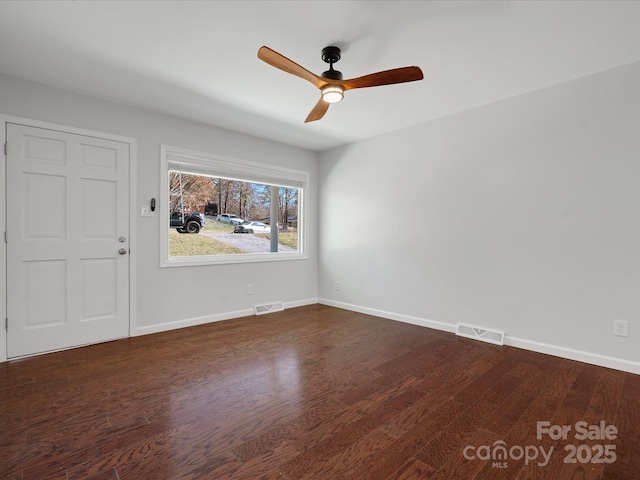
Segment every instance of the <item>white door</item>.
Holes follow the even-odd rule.
[[[117,141],[7,123],[7,313],[8,319],[7,352],[9,358],[99,342],[128,336],[129,328],[129,202],[128,193],[129,145]]]

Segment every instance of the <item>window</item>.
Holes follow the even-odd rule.
[[[301,259],[306,257],[304,230],[304,191],[309,178],[306,172],[274,166],[216,156],[174,147],[162,146],[161,159],[163,178],[159,213],[161,217],[161,267],[176,266]]]

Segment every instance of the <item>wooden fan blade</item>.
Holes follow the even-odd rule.
[[[269,64],[281,70],[307,80],[319,88],[327,83],[321,79],[321,78],[286,57],[271,49],[263,45],[258,51],[258,58]]]
[[[424,79],[422,71],[418,66],[411,66],[383,71],[375,73],[352,79],[348,79],[341,82],[345,90],[401,83],[416,81]]]
[[[309,114],[305,120],[305,123],[307,123],[321,119],[324,116],[328,109],[330,104],[324,101],[321,97]]]

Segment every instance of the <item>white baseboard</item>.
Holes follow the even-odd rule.
[[[456,329],[456,326],[451,324],[429,320],[417,317],[369,308],[322,298],[317,300],[320,304],[357,312],[370,315],[412,324],[425,327],[453,333]]]
[[[305,306],[318,304],[318,298],[309,298],[311,299],[306,299],[295,301],[289,302],[285,302],[284,305],[285,310],[287,309]]]
[[[255,314],[253,308],[250,308],[231,312],[227,312],[211,315],[189,318],[147,326],[138,326],[132,334],[132,336],[137,336],[163,332],[183,328],[195,326],[226,320],[248,316]]]
[[[137,336],[144,335],[200,325],[237,318],[255,315],[254,307],[235,311],[219,313],[217,314],[190,318],[146,326],[138,326],[134,331],[131,336]],[[317,298],[313,298],[287,302],[284,303],[284,309],[295,308],[319,303]]]
[[[505,335],[504,344],[518,348],[591,364],[636,374],[640,374],[640,362],[632,361],[568,348]],[[343,309],[403,322],[434,329],[454,333],[456,325],[374,309],[326,299],[320,298],[317,303]]]
[[[640,362],[636,362],[628,360],[582,351],[560,346],[533,341],[505,335],[505,345],[509,345],[514,347],[573,360],[636,374],[640,374]]]

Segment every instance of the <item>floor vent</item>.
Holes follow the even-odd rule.
[[[495,331],[462,324],[458,324],[456,330],[456,335],[481,341],[503,346],[504,342],[504,332]]]
[[[276,302],[267,304],[259,305],[255,305],[255,314],[258,315],[266,314],[268,313],[282,311],[284,310],[283,303],[281,302]]]

